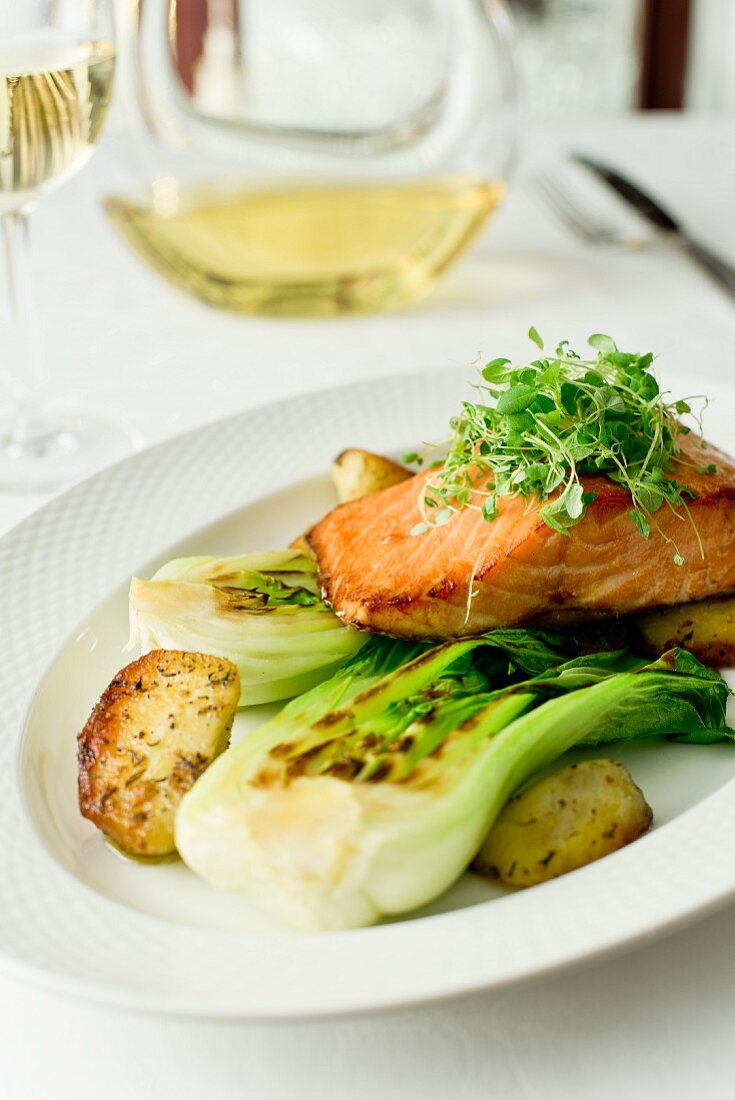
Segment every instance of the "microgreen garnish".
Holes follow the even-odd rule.
[[[433,463],[420,500],[422,522],[412,529],[417,536],[432,526],[444,524],[465,507],[479,510],[486,521],[495,519],[499,499],[508,496],[535,497],[544,504],[539,513],[548,527],[565,534],[581,520],[594,497],[579,480],[586,475],[603,474],[628,489],[631,499],[630,518],[644,539],[654,530],[672,544],[675,564],[682,565],[684,560],[674,540],[662,531],[654,516],[665,505],[693,523],[686,501],[697,494],[671,475],[672,464],[683,459],[679,438],[691,431],[679,418],[689,414],[701,430],[700,422],[688,400],[668,401],[651,369],[653,355],[621,352],[610,337],[599,333],[588,337],[596,356],[583,359],[564,341],[550,354],[518,367],[505,358],[496,358],[480,369],[479,402],[463,402],[461,413],[451,421],[452,434],[443,458]],[[545,344],[533,326],[528,336],[542,352]],[[716,466],[687,464],[701,473],[716,473]]]

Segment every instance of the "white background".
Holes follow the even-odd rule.
[[[525,332],[531,322],[551,340],[607,330],[625,347],[662,352],[661,371],[674,383],[677,370],[694,369],[703,377],[735,377],[735,305],[665,244],[634,255],[584,248],[569,239],[532,200],[527,180],[518,180],[509,201],[468,260],[451,273],[431,299],[407,312],[379,317],[313,322],[248,319],[215,313],[175,291],[139,265],[105,223],[98,197],[127,183],[125,158],[112,131],[87,171],[43,205],[34,219],[39,303],[55,392],[68,404],[127,419],[151,442],[220,415],[301,391],[409,370],[427,372],[457,362],[526,352]],[[665,940],[586,969],[490,997],[376,1018],[273,1027],[185,1022],[130,1015],[74,1003],[0,977],[0,1097],[12,1100],[149,1097],[335,1100],[529,1098],[645,1097],[654,1089],[669,1100],[735,1095],[730,1051],[735,1037],[735,910],[727,910]],[[546,127],[529,140],[526,178],[540,165],[560,172],[558,156],[572,146],[604,153],[650,184],[708,240],[735,259],[732,182],[735,177],[735,136],[731,122],[673,117]],[[38,502],[0,496],[0,527],[7,528]]]
[[[687,106],[701,110],[723,110],[732,116],[735,111],[735,67],[732,62],[735,57],[735,7],[730,0],[697,0],[691,10],[691,33],[687,76],[686,99]]]

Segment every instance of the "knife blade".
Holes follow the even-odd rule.
[[[681,243],[688,255],[735,298],[735,267],[690,235],[680,221],[655,199],[630,179],[612,167],[586,154],[574,153],[572,159],[590,171],[606,184],[643,217],[665,234]]]

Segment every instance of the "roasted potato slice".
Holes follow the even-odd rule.
[[[175,855],[173,819],[180,800],[213,759],[226,748],[240,693],[238,670],[231,661],[218,657],[181,651],[153,650],[121,670],[107,688],[78,737],[78,788],[80,809],[122,852],[141,859],[161,859]]]
[[[612,760],[593,760],[568,767],[534,784],[511,799],[497,819],[472,867],[477,873],[515,887],[532,886],[581,867],[610,853],[639,838],[652,825],[652,811],[627,770],[620,762]]]
[[[735,664],[735,597],[729,596],[700,601],[693,603],[655,611],[636,617],[636,623],[646,648],[650,652],[657,655],[676,645],[685,647],[704,663],[710,666],[721,667]]]
[[[362,449],[353,448],[343,451],[334,461],[330,470],[340,503],[356,500],[404,481],[413,476],[412,471],[388,458]]]

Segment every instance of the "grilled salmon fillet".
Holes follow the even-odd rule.
[[[735,590],[735,461],[692,435],[682,442],[684,466],[675,463],[670,474],[698,494],[688,505],[694,524],[664,504],[654,517],[664,533],[675,541],[686,563],[676,566],[673,546],[655,531],[645,540],[628,517],[632,502],[627,491],[604,476],[583,477],[583,487],[598,495],[567,536],[548,528],[539,515],[542,505],[532,498],[505,497],[499,500],[499,516],[488,523],[472,508],[460,512],[448,523],[414,537],[409,532],[421,520],[418,504],[427,473],[373,495],[336,507],[305,536],[317,564],[324,597],[342,620],[360,628],[409,638],[442,639],[520,624],[549,624],[683,603]],[[712,462],[718,468],[714,475],[694,472]]]

